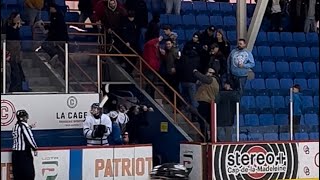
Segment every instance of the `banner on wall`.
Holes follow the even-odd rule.
[[[24,109],[28,112],[31,124],[36,122],[36,126],[34,129],[38,130],[45,129],[65,129],[82,128],[82,123],[89,112],[91,104],[94,103],[99,102],[99,94],[41,94],[39,95],[3,95],[1,99],[1,131],[11,131],[14,124],[16,120],[16,111],[20,109]]]
[[[184,165],[187,169],[189,173],[189,178],[192,179],[199,179],[199,177],[203,177],[203,166],[202,149],[202,145],[200,144],[180,144],[180,164]]]
[[[213,147],[213,160],[212,164],[213,168],[213,179],[229,179],[248,180],[255,179],[253,180],[264,179],[293,179],[298,177],[298,143],[280,143],[278,144],[237,144],[215,145]]]
[[[299,143],[298,153],[299,155],[299,171],[298,173],[300,178],[312,178],[319,177],[319,142],[310,142],[306,143]]]
[[[94,149],[83,149],[83,160],[82,169],[87,170],[82,172],[83,179],[87,179],[96,180],[101,179],[110,180],[115,178],[119,180],[144,180],[149,178],[149,173],[152,169],[152,147],[144,147],[126,148],[124,147],[120,148],[116,148]]]

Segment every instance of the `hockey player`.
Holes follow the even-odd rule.
[[[83,131],[84,135],[87,140],[87,145],[89,146],[98,145],[102,145],[104,146],[109,145],[107,138],[108,136],[112,131],[112,123],[109,116],[105,114],[102,114],[102,109],[99,105],[99,103],[95,103],[91,105],[91,114],[87,116],[83,124]]]

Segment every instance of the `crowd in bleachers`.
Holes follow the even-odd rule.
[[[215,3],[200,1],[193,2],[176,0],[172,1],[146,0],[129,0],[123,1],[109,0],[93,1],[79,0],[80,15],[75,12],[66,12],[64,20],[84,22],[88,18],[94,22],[100,23],[107,31],[108,36],[107,43],[114,43],[113,32],[119,34],[130,47],[142,54],[144,58],[149,64],[156,71],[195,108],[199,109],[200,114],[209,121],[210,114],[209,105],[211,100],[222,103],[223,99],[218,97],[223,91],[240,92],[234,99],[227,99],[233,102],[240,98],[242,112],[251,121],[252,117],[247,115],[254,112],[258,114],[266,112],[273,117],[286,114],[286,122],[282,125],[288,125],[288,89],[295,85],[299,85],[303,94],[302,101],[302,114],[310,114],[310,117],[318,117],[318,109],[319,69],[319,36],[316,32],[316,23],[319,19],[319,14],[316,8],[320,5],[318,0],[303,1],[299,0],[283,1],[271,1],[268,5],[264,20],[256,41],[256,46],[251,53],[245,49],[246,39],[236,39],[236,19],[235,15],[236,5],[225,2]],[[239,62],[235,55],[242,51],[246,53],[244,60],[246,65],[234,64],[233,60]],[[157,80],[154,74],[146,68],[146,76],[153,82]],[[249,23],[255,6],[248,3],[248,21]],[[222,118],[225,126],[233,125],[233,117]],[[173,102],[173,95],[171,90],[165,86],[165,93]],[[37,13],[41,13],[41,19],[46,20],[50,18],[37,7]],[[146,91],[155,98],[153,87],[147,86]],[[221,110],[221,114],[229,113],[231,109]],[[263,125],[260,118],[259,124],[249,124],[253,126]],[[52,58],[58,53],[52,53]],[[34,22],[40,20],[35,17]],[[69,38],[62,38],[63,42]],[[304,124],[303,117],[300,124]],[[98,31],[99,27],[92,31]]]

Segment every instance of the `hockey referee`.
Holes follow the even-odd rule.
[[[35,171],[33,162],[33,158],[31,150],[35,151],[34,152],[34,155],[37,156],[37,146],[32,133],[30,125],[26,124],[29,118],[28,113],[24,110],[18,110],[16,113],[17,121],[14,127],[12,132],[13,138],[12,164],[12,167],[14,180],[34,180],[35,178]]]

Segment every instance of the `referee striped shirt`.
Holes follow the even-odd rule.
[[[33,137],[33,133],[32,133],[30,125],[29,125],[25,122],[19,122],[18,124],[17,122],[13,128],[12,134],[13,138],[13,147],[12,149],[16,151],[30,151],[31,149],[36,150],[37,148],[36,142],[35,141]]]

